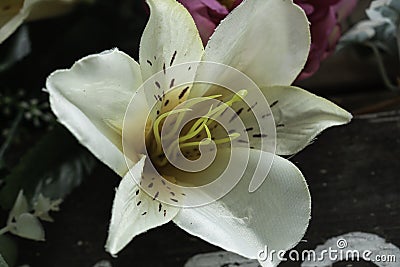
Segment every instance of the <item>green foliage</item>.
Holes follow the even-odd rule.
[[[0,53],[0,72],[4,71],[11,67],[17,62],[22,59],[26,56],[31,52],[31,46],[29,38],[29,35],[27,27],[21,27],[14,35],[1,46]]]
[[[3,258],[4,261],[10,266],[14,266],[16,262],[17,258],[17,245],[15,239],[8,235],[1,235],[0,238],[0,254]],[[4,266],[3,265],[2,266],[0,262],[0,267]]]
[[[12,169],[10,174],[4,178],[4,185],[0,191],[0,205],[5,209],[11,208],[21,188],[31,206],[37,200],[40,193],[51,199],[56,199],[63,198],[82,182],[83,178],[90,173],[93,168],[96,161],[92,155],[78,143],[72,135],[65,129],[58,125],[55,128],[43,136],[21,159],[17,166]]]
[[[7,263],[5,261],[1,255],[0,253],[0,267],[8,267]]]

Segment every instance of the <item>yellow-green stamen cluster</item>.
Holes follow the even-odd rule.
[[[235,103],[241,101],[247,94],[247,90],[240,90],[238,93],[234,94],[232,98],[223,104],[216,107],[211,106],[208,112],[203,116],[197,119],[186,133],[177,139],[172,141],[164,151],[163,150],[160,127],[168,116],[176,114],[177,117],[173,127],[166,136],[162,137],[167,139],[172,138],[178,129],[181,122],[182,122],[185,112],[189,112],[194,105],[204,101],[221,97],[221,95],[214,95],[190,100],[184,108],[171,110],[158,116],[154,123],[152,128],[154,136],[153,150],[151,154],[154,154],[153,161],[160,167],[165,166],[168,162],[168,161],[164,154],[172,155],[175,153],[177,148],[182,149],[192,147],[196,147],[209,144],[213,141],[215,145],[218,145],[228,143],[240,136],[239,133],[228,134],[227,137],[215,140],[213,139],[211,131],[209,127],[212,122],[216,123],[216,118],[222,114],[227,108],[232,106]],[[204,130],[206,137],[201,140],[196,140]]]

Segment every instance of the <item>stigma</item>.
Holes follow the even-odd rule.
[[[213,143],[216,145],[228,144],[240,137],[240,133],[235,132],[231,133],[225,133],[225,136],[217,138],[213,135],[213,130],[217,128],[218,124],[217,119],[221,115],[236,102],[241,102],[247,96],[248,90],[240,90],[232,95],[230,99],[224,102],[216,99],[221,98],[223,95],[211,95],[211,96],[189,99],[175,108],[157,116],[151,128],[151,138],[148,138],[146,146],[152,161],[157,167],[165,167],[168,163],[168,157],[176,155],[180,152],[185,155],[188,159],[195,159],[200,156],[201,147]],[[187,119],[184,121],[185,116],[196,111],[194,106],[202,103],[207,105],[213,99],[215,99],[208,107],[206,112],[187,123]],[[195,151],[197,153],[188,153]],[[169,128],[163,129],[165,127]]]

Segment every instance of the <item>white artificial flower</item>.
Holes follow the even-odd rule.
[[[290,1],[274,0],[249,0],[242,3],[221,23],[204,49],[194,22],[187,10],[174,0],[147,0],[151,10],[150,18],[142,37],[140,46],[139,63],[117,49],[86,57],[75,63],[71,69],[57,71],[50,75],[46,84],[52,109],[60,121],[95,155],[123,178],[116,192],[106,250],[115,255],[137,235],[172,220],[180,228],[213,244],[246,257],[255,259],[266,246],[271,250],[288,250],[299,242],[307,229],[311,210],[311,200],[307,185],[300,171],[289,161],[279,156],[294,154],[306,147],[320,132],[329,127],[349,122],[351,115],[332,103],[298,88],[290,86],[305,64],[310,46],[310,36],[308,22],[304,12]],[[123,151],[123,125],[125,112],[131,99],[141,85],[155,74],[182,63],[204,61],[220,63],[236,68],[251,78],[261,89],[263,94],[270,104],[273,116],[278,125],[276,132],[276,155],[266,181],[253,193],[247,192],[251,175],[260,158],[267,157],[266,152],[256,149],[249,149],[249,163],[242,178],[233,190],[215,202],[197,208],[181,208],[163,203],[148,195],[135,181],[142,179],[149,188],[161,185],[150,182],[152,178],[144,171],[150,160],[143,149],[129,151],[131,162],[126,163]],[[145,93],[135,95],[137,102],[135,117],[145,122],[151,108]],[[146,131],[156,135],[154,124],[168,112],[161,110],[155,119],[150,121],[150,127],[129,129],[130,136],[137,139]],[[204,90],[182,90],[178,93],[188,99],[208,94]],[[159,101],[165,106],[168,100],[171,109],[178,104],[178,100],[167,94]],[[264,266],[277,266],[279,259],[260,263]],[[149,147],[160,145],[155,138],[150,138]],[[213,136],[214,132],[206,127],[202,127],[207,134]],[[171,195],[179,199],[178,192],[170,191]],[[205,172],[205,176],[214,174]]]
[[[1,0],[0,5],[0,44],[9,37],[25,20],[34,20],[38,19],[51,17],[63,14],[69,11],[73,5],[80,1],[89,1],[87,0]]]
[[[396,53],[399,46],[398,42],[399,34],[400,10],[400,6],[399,1],[393,0],[376,0],[371,2],[370,6],[365,11],[368,18],[359,22],[350,29],[340,40],[339,49],[347,44],[356,43],[366,44],[369,43],[375,43],[378,47],[394,54]]]

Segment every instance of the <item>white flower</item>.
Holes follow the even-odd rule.
[[[356,43],[367,44],[368,42],[375,43],[378,47],[387,51],[387,52],[395,54],[398,48],[397,40],[399,34],[400,10],[400,5],[398,1],[392,0],[376,0],[371,2],[370,6],[366,10],[366,14],[368,19],[360,21],[343,36],[340,41],[340,48],[347,44]]]
[[[79,1],[88,1],[86,0],[2,0],[0,4],[0,44],[6,39],[26,20],[33,20],[55,16],[63,14],[69,11],[73,5]]]
[[[258,253],[267,245],[270,250],[287,250],[297,244],[304,235],[310,217],[311,201],[306,183],[300,171],[290,162],[282,157],[276,156],[266,180],[257,191],[250,194],[248,190],[249,181],[259,159],[268,156],[264,151],[255,149],[245,150],[250,154],[249,163],[241,180],[233,190],[219,200],[205,206],[193,208],[181,208],[163,203],[145,193],[134,180],[145,180],[147,187],[153,188],[160,185],[147,182],[152,179],[145,170],[149,160],[144,154],[143,148],[129,152],[131,161],[128,169],[123,152],[123,127],[124,115],[130,100],[143,82],[167,67],[200,60],[221,63],[234,67],[249,76],[260,88],[271,106],[274,119],[278,122],[276,155],[288,155],[296,153],[309,144],[320,132],[328,127],[347,123],[351,118],[350,114],[328,101],[290,85],[306,63],[310,42],[308,23],[304,12],[290,1],[274,0],[257,0],[245,1],[222,22],[204,49],[195,25],[189,13],[174,0],[148,0],[151,10],[150,18],[141,40],[139,60],[140,64],[116,49],[81,59],[70,70],[58,70],[48,77],[46,87],[50,94],[51,107],[58,118],[88,149],[123,178],[116,193],[106,249],[112,254],[116,254],[137,235],[172,220],[182,229],[211,243],[249,258],[257,258]],[[146,92],[136,94],[135,118],[145,122],[150,109]],[[190,98],[207,94],[200,90],[181,90],[178,94]],[[133,127],[129,129],[129,136],[140,139],[145,128]],[[163,105],[169,100],[172,107],[178,103],[167,94],[162,100]],[[278,258],[262,263],[263,266],[276,266],[279,262]],[[146,130],[154,135],[155,118]],[[149,147],[160,145],[156,138],[149,139]],[[171,192],[174,196],[179,200],[178,192]],[[231,98],[241,99],[238,94]],[[214,175],[211,171],[203,176]],[[166,114],[164,110],[158,117]]]

